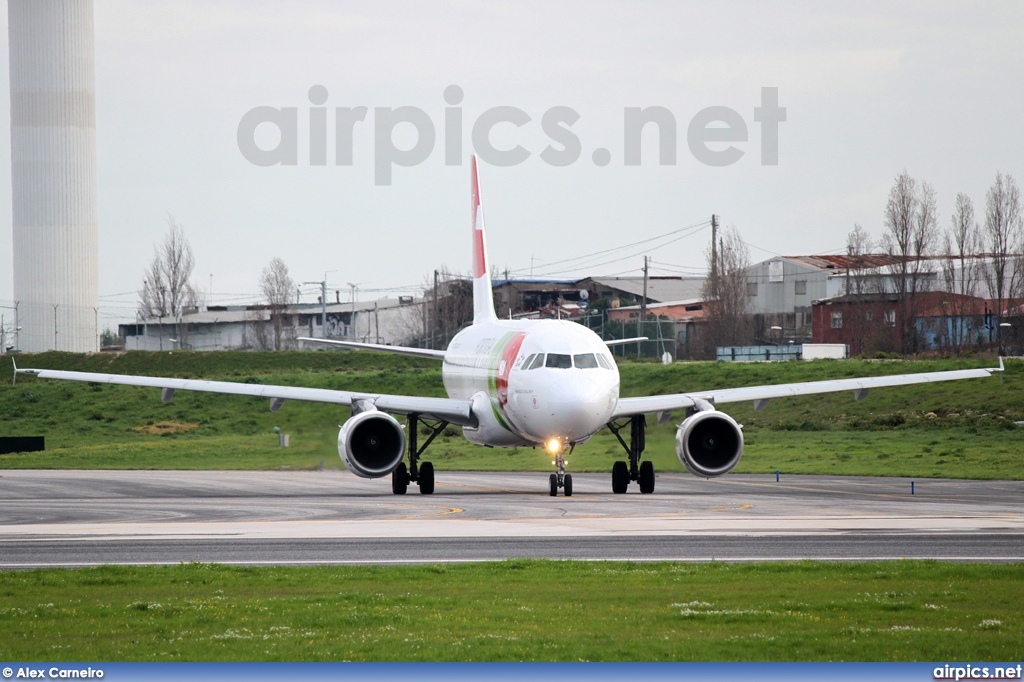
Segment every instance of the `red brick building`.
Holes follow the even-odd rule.
[[[814,301],[812,305],[812,337],[814,343],[842,343],[848,346],[850,356],[881,351],[898,353],[903,347],[901,332],[903,328],[900,300],[895,293],[879,294],[850,294]],[[914,302],[915,324],[909,327],[918,336],[916,345],[919,350],[942,350],[958,337],[968,345],[982,345],[990,341],[986,318],[989,307],[984,299],[932,291],[918,293]]]

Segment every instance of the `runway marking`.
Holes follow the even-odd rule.
[[[462,513],[466,510],[456,507],[451,507],[435,505],[430,505],[429,508],[446,510],[439,513],[429,514],[422,514],[407,516],[394,517],[394,521],[403,520],[410,520],[439,517]],[[328,519],[323,519],[319,521],[330,522],[337,522],[336,520]]]
[[[569,521],[585,519],[635,519],[668,520],[678,519],[696,514],[736,511],[742,511],[753,508],[753,504],[740,504],[735,506],[713,508],[709,509],[696,509],[671,513],[649,514],[617,514],[613,515],[597,513],[589,514],[578,514],[571,516],[561,516],[556,518],[565,521]],[[550,523],[554,518],[546,517],[526,516],[528,517],[516,517],[508,519],[471,519],[479,521],[500,520],[511,522],[523,522]],[[604,498],[594,498],[590,501],[604,501]],[[789,518],[800,518],[798,517],[785,517]]]
[[[961,563],[1024,563],[1024,556],[986,556],[982,557],[907,555],[875,556],[850,556],[838,557],[827,555],[794,555],[775,557],[728,557],[706,556],[695,557],[675,556],[638,558],[633,556],[598,558],[552,558],[551,561],[657,563],[788,563],[807,561],[817,561],[825,563],[853,563],[922,560]],[[247,560],[125,562],[72,562],[0,563],[0,569],[69,568],[77,568],[111,566],[177,566],[195,564],[208,565],[264,566],[357,565],[407,565],[492,563],[523,558],[536,558],[517,555],[510,555],[502,558],[472,558],[468,559],[450,558],[357,560],[283,560],[270,562]]]
[[[868,497],[868,496],[889,499],[903,499],[917,496],[903,493],[888,493],[864,491],[854,491],[838,490],[830,488],[795,486],[787,484],[767,482],[759,482],[718,479],[714,483],[726,485],[787,489],[804,492],[838,494],[842,495]],[[957,497],[953,494],[940,497],[933,493],[927,492],[920,493],[923,500],[932,501],[971,503],[976,502],[976,499],[970,498]],[[939,481],[939,479],[925,479],[929,481]],[[940,479],[942,482],[956,479]]]
[[[534,493],[519,490],[515,490],[473,485],[469,484],[453,483],[445,483],[437,482],[436,487],[446,487],[493,492],[499,492],[517,494],[532,494]]]

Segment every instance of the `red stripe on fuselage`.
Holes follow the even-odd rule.
[[[499,368],[501,370],[496,378],[495,384],[498,400],[504,413],[504,408],[508,401],[508,378],[523,342],[526,336],[525,332],[518,332],[510,341],[502,352],[499,361]],[[502,369],[501,362],[505,363]]]

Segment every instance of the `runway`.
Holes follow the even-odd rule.
[[[438,472],[436,494],[422,497],[413,486],[407,496],[392,496],[389,479],[363,480],[345,472],[5,471],[0,476],[0,568],[110,564],[169,564],[194,561],[246,564],[374,564],[492,560],[516,557],[635,560],[750,561],[781,559],[861,560],[919,558],[961,561],[1024,561],[1024,482],[916,479],[912,496],[910,479],[803,476],[730,475],[706,481],[681,473],[659,473],[655,494],[612,495],[608,474],[574,474],[575,494],[569,498],[548,496],[546,475],[539,473]]]

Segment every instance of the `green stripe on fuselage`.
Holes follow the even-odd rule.
[[[516,336],[517,332],[510,332],[501,337],[492,349],[489,359],[488,370],[488,393],[494,415],[499,425],[509,432],[514,432],[508,424],[505,419],[497,392],[497,378],[500,365],[500,357],[511,340]]]

